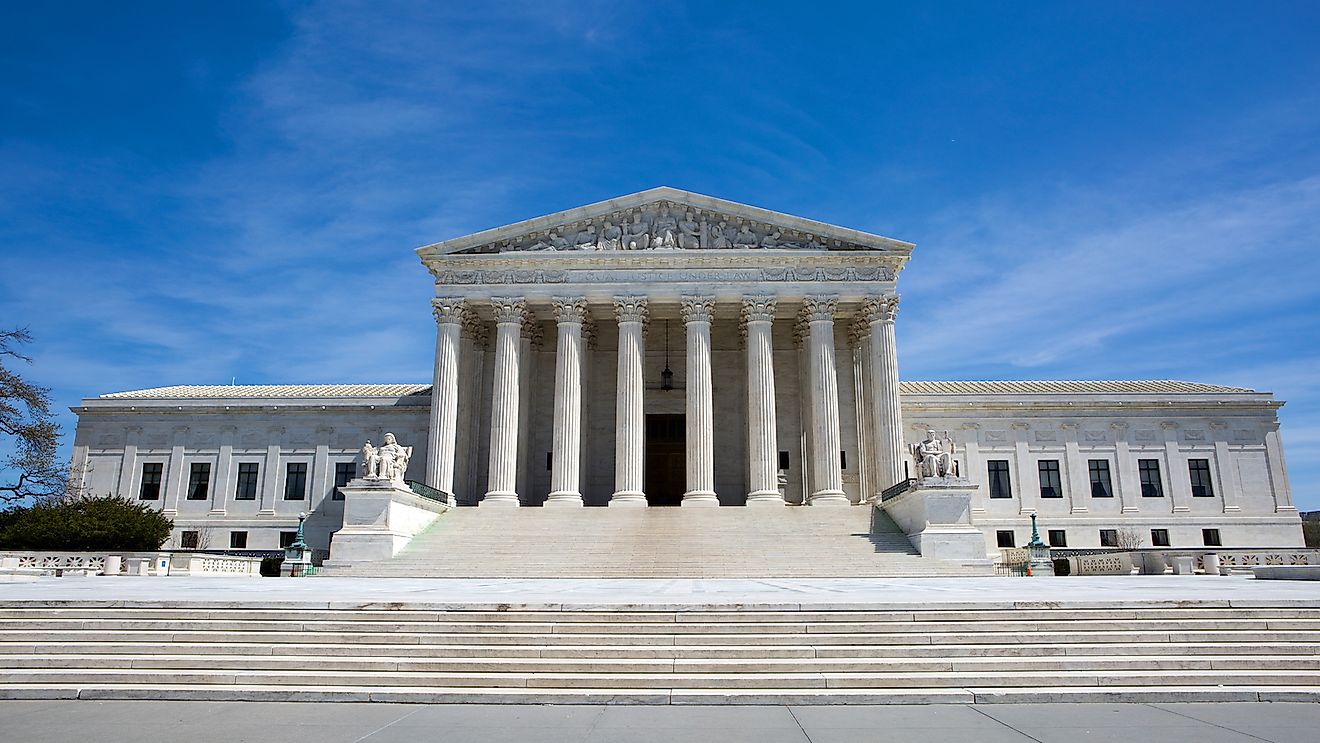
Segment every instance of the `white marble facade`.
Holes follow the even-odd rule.
[[[160,464],[159,502],[183,531],[205,533],[210,547],[229,547],[230,532],[245,532],[248,549],[272,549],[307,509],[310,541],[324,547],[342,515],[333,484],[356,462],[363,440],[390,432],[415,449],[406,477],[454,494],[459,504],[487,507],[838,506],[867,502],[910,474],[906,446],[933,429],[957,441],[959,471],[981,485],[972,514],[992,550],[1006,530],[1025,543],[1028,513],[1039,512],[1043,529],[1064,530],[1067,547],[1099,547],[1101,529],[1166,530],[1172,546],[1200,546],[1214,528],[1224,546],[1300,545],[1300,523],[1290,497],[1273,396],[1242,389],[1172,382],[1010,383],[900,383],[894,329],[899,302],[895,283],[913,245],[664,187],[422,248],[417,252],[436,280],[436,345],[433,384],[165,388],[87,398],[80,407],[74,461],[89,491],[149,495]],[[1092,496],[1091,460],[1106,462],[1112,496]],[[298,482],[299,465],[306,469],[304,501],[285,500],[286,481]],[[192,464],[209,464],[207,496],[188,499],[199,476]],[[253,500],[238,500],[240,467],[258,485]],[[989,488],[990,468],[1008,472],[1008,490]],[[1160,495],[1142,494],[1141,473],[1160,478]],[[1058,470],[1058,497],[1040,485]]]

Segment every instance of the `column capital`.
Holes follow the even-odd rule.
[[[557,323],[584,323],[587,317],[587,303],[585,297],[553,297],[552,300]]]
[[[509,323],[520,323],[524,322],[527,312],[526,300],[521,297],[492,297],[490,300],[496,322],[500,324]]]
[[[464,298],[458,297],[437,297],[432,299],[432,311],[437,323],[449,323],[460,324],[466,319],[467,311]]]
[[[871,337],[871,328],[869,323],[864,318],[860,317],[848,325],[848,340],[851,347],[855,349],[860,347],[861,343]]]
[[[828,321],[833,321],[837,307],[838,295],[808,295],[803,299],[802,312],[807,322]]]
[[[541,325],[529,311],[525,317],[520,329],[521,337],[529,341],[533,348],[540,349],[544,341],[544,335]]]
[[[865,299],[859,311],[859,315],[866,323],[891,322],[895,320],[899,305],[899,298],[896,294],[892,296],[872,296]]]
[[[619,323],[633,322],[638,323],[645,323],[649,317],[648,301],[646,296],[614,296],[614,306],[616,317]]]
[[[710,322],[714,313],[714,296],[684,295],[681,299],[681,315],[685,324],[696,322]]]
[[[748,295],[743,298],[741,312],[741,322],[773,321],[776,308],[777,298],[772,295]]]

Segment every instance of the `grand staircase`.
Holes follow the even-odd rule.
[[[706,704],[953,702],[1320,700],[1320,609],[1287,605],[1228,608],[1221,602],[1192,602],[1180,607],[1101,607],[962,608],[751,611],[723,610],[658,611],[570,609],[444,610],[403,603],[389,610],[368,605],[345,609],[241,606],[223,600],[172,608],[119,606],[120,602],[0,601],[0,698],[164,699],[326,701]]]
[[[877,577],[985,575],[989,569],[923,559],[889,517],[866,506],[825,508],[797,507],[773,508],[460,508],[449,511],[391,560],[339,566],[332,561],[324,574],[389,577],[687,577]]]

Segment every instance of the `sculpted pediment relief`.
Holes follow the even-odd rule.
[[[481,254],[523,252],[588,252],[732,250],[878,250],[907,254],[913,245],[894,240],[714,198],[668,188],[659,188],[424,247],[418,251],[424,258],[452,254]]]

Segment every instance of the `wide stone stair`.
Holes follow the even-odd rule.
[[[889,518],[870,506],[825,508],[799,507],[767,508],[457,508],[446,513],[391,560],[340,566],[332,561],[324,574],[390,577],[628,577],[869,577],[985,575],[990,569],[923,559]]]
[[[1235,609],[1221,605],[977,608],[740,610],[733,607],[686,610],[529,609],[523,606],[474,605],[462,610],[404,604],[344,609],[240,606],[219,601],[163,609],[121,605],[117,602],[0,602],[0,698],[35,698],[434,702],[721,704],[946,702],[1320,700],[1320,609],[1282,605]]]

